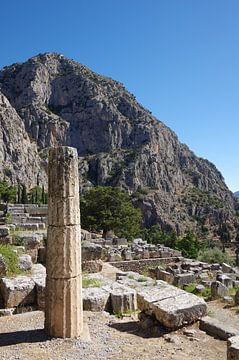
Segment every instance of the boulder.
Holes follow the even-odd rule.
[[[14,278],[4,278],[0,279],[0,290],[2,294],[4,306],[5,308],[9,308],[21,306],[26,305],[31,305],[35,303],[36,298],[35,287],[35,283],[30,277],[24,276],[18,276]]]
[[[103,311],[108,309],[109,305],[109,299],[110,295],[109,293],[106,289],[100,288],[94,287],[96,288],[91,287],[93,288],[84,288],[82,289],[83,303],[83,309],[86,311],[94,311],[98,312]]]
[[[212,299],[217,299],[215,298],[223,297],[228,295],[228,288],[219,281],[213,281],[211,284],[211,293]]]
[[[26,254],[19,256],[19,266],[20,270],[24,271],[28,271],[31,270],[33,265],[31,256]]]

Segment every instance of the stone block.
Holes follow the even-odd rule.
[[[178,286],[183,285],[185,285],[193,283],[196,281],[196,277],[194,273],[190,272],[191,273],[187,272],[189,273],[179,274],[175,275],[174,280],[174,285]]]
[[[85,241],[83,241],[81,246],[82,256],[82,261],[98,260],[102,258],[103,250],[102,246],[91,242]]]
[[[233,268],[229,265],[225,263],[223,263],[222,266],[222,272],[225,273],[234,273],[234,272]]]
[[[182,326],[192,323],[206,314],[207,306],[204,300],[192,294],[187,293],[184,291],[166,283],[162,282],[158,287],[146,287],[142,289],[136,289],[139,309],[149,315],[154,315],[157,320],[165,327],[172,330],[176,330]]]
[[[159,268],[156,271],[156,278],[157,280],[161,280],[165,281],[170,284],[173,284],[174,280],[174,275],[171,273],[166,271]]]
[[[98,312],[108,310],[109,308],[109,300],[110,296],[109,292],[104,289],[100,288],[84,288],[82,289],[83,301],[83,309],[86,311],[94,311]]]
[[[232,288],[233,286],[233,280],[228,276],[223,274],[219,274],[218,276],[217,274],[216,280],[219,281],[228,288]]]
[[[239,336],[234,336],[230,338],[229,337],[227,344],[227,360],[239,360]]]
[[[113,313],[117,314],[121,314],[135,312],[137,309],[137,297],[136,292],[135,290],[125,286],[113,283],[110,287],[109,289],[111,300],[111,304]]]
[[[33,265],[31,256],[27,254],[25,254],[20,256],[19,257],[19,266],[20,270],[27,271],[31,270]]]
[[[228,295],[228,288],[220,282],[218,281],[213,281],[211,284],[211,293],[212,299],[217,299],[215,298],[223,297]]]
[[[21,306],[26,305],[31,305],[35,303],[36,297],[35,288],[35,284],[33,280],[29,277],[25,276],[18,276],[14,278],[4,278],[0,279],[0,290],[2,294],[4,305],[4,307],[9,308]]]
[[[226,340],[231,337],[237,334],[238,334],[238,330],[237,330],[231,326],[229,326],[226,324],[218,320],[218,319],[207,316],[201,319],[200,322],[199,326],[200,330],[204,331],[208,334],[212,336],[216,337],[222,340]]]
[[[96,273],[101,271],[103,266],[103,262],[100,260],[94,260],[90,261],[82,261],[82,270],[83,272],[92,273]]]
[[[40,278],[35,278],[34,281],[36,285],[36,299],[37,309],[40,310],[44,310],[45,308],[45,290],[46,282],[44,277],[38,277]]]

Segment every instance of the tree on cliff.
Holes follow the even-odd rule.
[[[140,232],[141,212],[139,209],[135,209],[131,203],[129,195],[124,191],[118,188],[96,186],[84,194],[81,199],[81,219],[82,227],[90,231],[98,231],[103,230],[103,235],[112,230],[117,236],[131,238],[135,236]]]

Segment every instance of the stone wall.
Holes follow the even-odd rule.
[[[118,268],[123,271],[131,271],[141,273],[148,270],[150,268],[154,268],[160,265],[181,261],[184,258],[180,257],[170,257],[166,258],[155,258],[147,259],[135,260],[127,261],[109,262],[109,264]]]

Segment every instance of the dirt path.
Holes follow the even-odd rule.
[[[128,318],[122,320],[105,313],[84,313],[88,324],[91,337],[91,342],[84,342],[80,340],[74,340],[48,339],[43,331],[44,317],[42,312],[34,312],[8,317],[0,317],[0,360],[40,360],[44,359],[49,360],[99,360],[103,359],[122,360],[155,360],[159,360],[163,359],[172,360],[226,360],[226,343],[222,341],[216,340],[199,330],[196,324],[187,328],[187,330],[193,330],[192,335],[186,336],[183,329],[173,333],[155,337],[142,330],[137,320]]]

